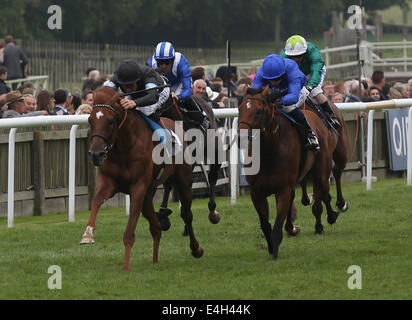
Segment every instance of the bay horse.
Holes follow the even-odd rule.
[[[136,110],[127,110],[121,107],[119,95],[113,88],[104,87],[95,92],[93,109],[89,119],[91,140],[89,153],[94,164],[99,167],[97,191],[92,200],[91,212],[81,244],[94,243],[93,231],[95,230],[97,213],[102,203],[118,192],[130,194],[130,211],[128,223],[123,238],[125,249],[123,270],[130,270],[130,252],[135,240],[135,231],[140,213],[149,221],[149,227],[153,240],[153,263],[158,263],[158,251],[161,234],[160,224],[154,212],[153,197],[157,186],[163,183],[166,179],[170,179],[177,191],[181,202],[181,216],[184,222],[190,238],[190,247],[192,255],[196,258],[200,258],[203,254],[203,250],[196,239],[192,225],[193,218],[191,209],[192,197],[191,182],[192,172],[192,166],[185,163],[181,164],[159,165],[154,163],[152,156],[155,143],[152,139],[152,131],[148,124]],[[163,123],[169,128],[175,129],[174,123],[171,119],[162,118]]]
[[[338,142],[337,135],[331,134],[317,115],[312,112],[304,111],[307,118],[318,138],[320,148],[319,152],[310,150],[304,152],[299,134],[292,124],[278,109],[275,103],[268,102],[267,98],[269,87],[262,90],[245,88],[244,99],[239,107],[239,121],[238,130],[247,129],[249,142],[252,138],[251,133],[252,129],[260,129],[260,171],[255,175],[245,175],[250,187],[250,195],[255,208],[259,216],[260,225],[267,242],[269,252],[274,259],[278,258],[279,247],[283,239],[283,226],[286,219],[285,229],[289,235],[296,236],[299,231],[294,228],[292,218],[296,185],[303,180],[309,170],[313,171],[313,178],[320,198],[326,205],[329,223],[335,223],[339,215],[330,205],[331,197],[329,193],[329,177],[332,165],[332,154]],[[276,203],[276,217],[273,230],[269,221],[269,208],[267,197],[275,193]],[[249,147],[249,153],[254,153]]]
[[[347,127],[342,114],[335,104],[331,102],[331,106],[341,126],[337,130],[339,135],[338,138],[338,142],[333,152],[333,165],[332,170],[336,185],[337,198],[336,205],[339,213],[347,211],[349,207],[343,196],[341,184],[341,177],[348,161],[349,139]],[[322,205],[320,200],[319,189],[314,186],[314,189],[312,211],[316,218],[315,233],[319,234],[323,233],[323,226],[321,222]],[[306,189],[307,180],[306,176],[301,183],[302,193],[301,203],[305,206],[312,204]],[[306,108],[306,104],[303,108],[309,112],[314,112],[311,108]]]
[[[206,174],[206,170],[203,170],[205,175],[208,187],[209,200],[208,205],[209,213],[208,217],[210,222],[213,224],[219,223],[221,217],[216,208],[215,196],[219,170],[220,170],[222,163],[219,163],[218,154],[218,149],[219,145],[218,141],[218,137],[210,137],[211,141],[206,140],[208,135],[204,134],[205,141],[204,148],[205,162],[210,162],[210,171]],[[175,121],[183,121],[183,128],[185,132],[191,129],[199,129],[198,125],[186,117],[178,105],[176,99],[169,98],[168,105],[161,114],[164,117],[166,117]],[[171,224],[166,221],[162,220],[162,214],[168,216],[173,212],[167,207],[172,186],[167,180],[163,185],[164,189],[163,197],[160,210],[159,211],[159,215],[162,226],[162,230],[168,230]],[[214,115],[213,110],[202,98],[195,96],[190,97],[205,111],[210,121],[208,129],[217,130],[216,119]],[[215,158],[213,159],[207,159],[207,147],[213,147]],[[187,235],[187,230],[185,230],[184,235]],[[196,142],[189,142],[189,144]]]

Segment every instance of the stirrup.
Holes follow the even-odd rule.
[[[307,138],[306,139],[306,143],[304,146],[305,149],[308,150],[316,150],[316,151],[320,150],[320,148],[318,140],[315,134],[309,133]]]
[[[340,128],[341,127],[340,123],[336,117],[334,116],[330,118],[332,124],[335,128],[336,129]]]

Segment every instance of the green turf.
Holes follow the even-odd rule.
[[[405,179],[397,180],[381,180],[373,184],[372,191],[367,191],[364,183],[344,184],[344,194],[351,208],[339,217],[337,224],[329,226],[323,214],[325,235],[314,235],[314,218],[309,207],[303,208],[297,200],[299,214],[297,222],[303,229],[297,238],[284,237],[277,261],[273,261],[267,251],[266,244],[260,229],[257,215],[248,196],[240,197],[236,205],[232,206],[229,198],[217,198],[217,204],[222,216],[220,224],[212,225],[207,219],[207,200],[195,200],[193,204],[195,235],[205,251],[202,259],[194,259],[190,254],[188,238],[182,237],[183,225],[174,202],[171,206],[175,212],[171,217],[172,228],[162,235],[158,265],[152,265],[152,242],[146,219],[141,216],[136,231],[136,242],[131,253],[131,272],[121,271],[124,251],[122,237],[127,221],[124,209],[105,209],[98,214],[95,245],[80,246],[79,242],[89,216],[88,212],[76,212],[76,222],[69,224],[67,214],[38,217],[23,217],[15,219],[15,227],[8,230],[6,218],[0,218],[0,299],[222,299],[410,299],[412,295],[412,271],[411,210],[412,204],[411,187],[407,187]],[[48,268],[53,265],[61,266],[62,273],[62,290],[52,290],[48,289]],[[348,289],[348,279],[352,276],[347,271],[350,265],[360,266],[362,273],[362,289],[352,290]],[[274,223],[275,201],[271,197],[271,223]],[[332,185],[332,194],[335,202],[335,189]],[[300,201],[300,190],[296,195]]]

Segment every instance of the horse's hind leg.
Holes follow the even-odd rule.
[[[214,209],[216,209],[215,194],[216,185],[218,177],[218,173],[220,166],[217,164],[212,164],[210,167],[210,171],[208,175],[209,185],[209,200],[208,204],[209,212],[209,221],[214,224],[217,224],[220,220],[220,214]]]
[[[269,221],[269,207],[267,197],[262,195],[259,191],[252,187],[251,190],[250,195],[255,208],[258,214],[260,222],[260,226],[263,233],[267,242],[269,255],[273,253],[273,246],[271,240],[271,233],[272,229],[271,225]]]
[[[300,227],[296,226],[293,225],[294,220],[295,221],[297,213],[297,209],[294,203],[295,193],[294,189],[291,194],[291,201],[290,205],[285,226],[285,230],[287,231],[289,237],[290,236],[296,236],[298,235],[300,231]]]
[[[343,168],[339,165],[335,163],[334,167],[333,168],[333,173],[335,180],[336,184],[337,198],[336,205],[340,212],[344,212],[348,210],[349,207],[346,201],[344,200],[342,191],[341,182],[341,177],[343,172]]]
[[[323,209],[320,192],[318,184],[314,183],[314,202],[312,206],[312,213],[315,217],[316,218],[315,229],[315,234],[322,234],[324,229],[324,228],[321,221],[321,217],[323,210]]]
[[[105,201],[113,196],[115,192],[114,184],[107,180],[99,177],[98,187],[95,195],[92,200],[91,207],[91,211],[89,219],[87,224],[86,229],[82,237],[80,244],[91,244],[95,243],[93,232],[96,227],[96,220],[99,209],[104,202]]]
[[[153,240],[153,263],[158,263],[158,254],[159,246],[161,235],[161,227],[160,222],[156,218],[153,203],[153,198],[148,192],[146,195],[144,200],[142,213],[145,218],[149,221],[149,227]]]
[[[301,181],[300,185],[301,183],[302,196],[301,201],[302,205],[307,206],[313,203],[313,195],[308,195],[307,190],[307,177],[306,177]]]
[[[203,253],[203,248],[199,244],[194,234],[192,223],[193,219],[193,215],[191,209],[192,199],[191,178],[191,173],[190,175],[179,173],[182,175],[176,178],[176,182],[174,185],[179,197],[181,206],[180,209],[182,218],[185,224],[185,229],[190,239],[190,244],[191,254],[196,258],[202,257]],[[187,179],[190,178],[190,181]]]
[[[167,217],[174,212],[171,209],[167,207],[171,190],[172,190],[172,183],[168,180],[166,180],[163,184],[164,190],[162,202],[158,212],[157,215],[161,225],[161,230],[163,231],[168,231],[171,225],[169,218]]]

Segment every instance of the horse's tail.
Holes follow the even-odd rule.
[[[298,183],[300,183],[307,174],[312,167],[314,162],[315,156],[316,158],[315,150],[308,150],[306,151],[305,162],[300,172],[300,175],[298,179]]]

